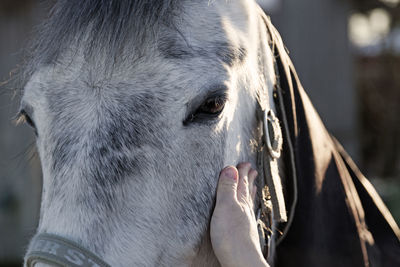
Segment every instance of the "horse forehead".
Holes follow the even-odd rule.
[[[187,101],[207,88],[207,84],[223,82],[228,79],[228,73],[222,61],[231,61],[235,58],[240,58],[243,51],[235,49],[228,44],[216,42],[214,47],[206,47],[205,50],[197,51],[186,58],[169,58],[158,51],[149,54],[144,58],[133,62],[127,61],[115,66],[111,74],[105,70],[105,64],[95,64],[85,61],[80,54],[71,59],[67,58],[54,65],[42,67],[34,73],[25,87],[23,99],[34,107],[42,105],[45,97],[48,101],[56,100],[65,101],[78,97],[83,100],[89,100],[95,94],[112,97],[111,99],[120,97],[151,96],[156,100],[162,98],[163,102]],[[192,52],[196,49],[187,48]]]
[[[68,100],[68,98],[77,97],[83,100],[95,94],[102,96],[118,97],[138,95],[143,96],[175,94],[175,88],[170,86],[173,82],[171,78],[163,71],[163,67],[157,70],[151,67],[158,64],[154,62],[151,64],[141,63],[134,68],[130,68],[122,71],[118,70],[113,71],[113,74],[106,73],[103,68],[96,68],[87,63],[79,65],[77,64],[61,64],[43,67],[36,71],[31,77],[25,86],[23,100],[27,100],[36,106],[35,102],[44,102],[39,99],[46,98],[49,100],[59,97],[59,100]],[[172,90],[161,90],[165,87],[169,87]],[[75,63],[78,60],[73,59]]]
[[[206,70],[211,73],[210,68],[215,68],[211,70],[220,75],[224,75],[224,69],[219,64],[210,65],[211,61],[229,65],[238,60],[242,60],[246,55],[246,29],[248,22],[247,12],[237,12],[240,1],[229,2],[225,1],[213,1],[206,5],[202,2],[189,4],[186,18],[182,18],[182,24],[177,29],[168,29],[162,34],[155,51],[149,49],[148,53],[160,52],[160,56],[153,56],[151,61],[139,61],[129,66],[129,62],[125,61],[113,79],[106,81],[103,76],[105,64],[99,64],[96,69],[91,69],[83,57],[75,54],[73,61],[67,56],[65,62],[55,67],[51,66],[43,67],[34,74],[25,88],[25,98],[36,99],[45,91],[47,95],[57,94],[61,91],[70,90],[79,90],[83,93],[85,88],[98,88],[107,87],[106,93],[117,93],[120,88],[129,88],[133,92],[138,92],[142,89],[153,94],[160,94],[160,88],[169,88],[163,92],[178,96],[184,92],[177,90],[186,87],[175,84],[187,79],[177,79],[176,75],[170,75],[171,67],[177,69],[184,76],[195,76],[197,71],[200,77]],[[191,64],[164,64],[170,58],[185,60]],[[195,57],[204,59],[196,60]],[[185,65],[189,67],[185,70]],[[202,12],[197,11],[201,8]]]

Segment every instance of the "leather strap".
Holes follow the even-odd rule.
[[[81,266],[90,267],[110,267],[110,266],[94,254],[81,246],[67,239],[51,234],[42,233],[35,236],[31,242],[25,259],[26,265],[24,266],[33,267],[37,263],[45,263],[65,267],[83,267]]]
[[[296,208],[297,200],[297,180],[294,151],[286,114],[283,94],[290,94],[292,86],[292,79],[289,67],[290,60],[281,38],[279,34],[261,8],[260,9],[260,14],[265,24],[269,37],[269,42],[274,58],[274,65],[276,77],[276,82],[273,95],[276,108],[279,118],[274,119],[274,114],[268,120],[268,110],[263,109],[263,105],[260,103],[261,110],[260,121],[263,122],[263,131],[264,137],[260,140],[262,145],[258,152],[257,161],[258,169],[263,171],[264,179],[259,179],[258,189],[259,187],[257,205],[258,209],[256,213],[261,246],[265,257],[268,258],[270,252],[272,240],[275,240],[275,247],[279,245],[285,238],[291,226]],[[280,156],[282,143],[278,144],[273,142],[284,142],[285,158],[285,170],[291,170],[285,174],[286,176],[285,185],[290,187],[292,191],[291,196],[286,200],[283,195],[282,182],[278,172],[278,167],[277,160]],[[272,227],[274,223],[279,223],[277,226],[279,235],[274,236]],[[269,120],[271,122],[276,121],[272,125],[268,125]],[[273,153],[264,152],[266,150],[273,151]],[[281,131],[278,132],[275,128],[277,126]],[[297,128],[293,129],[297,135]],[[291,199],[290,203],[284,202]],[[272,130],[272,134],[268,131]]]
[[[286,222],[287,218],[285,201],[283,193],[282,183],[278,167],[278,159],[280,158],[282,146],[282,134],[280,124],[278,119],[272,110],[264,111],[264,137],[267,150],[268,154],[264,166],[264,176],[266,180],[266,185],[268,185],[272,203],[273,215],[273,219],[278,222]]]

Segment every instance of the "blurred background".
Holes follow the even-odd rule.
[[[280,32],[289,51],[305,88],[327,127],[339,140],[351,155],[363,172],[373,183],[398,222],[400,222],[400,74],[400,0],[259,0],[260,5],[265,9]],[[40,162],[35,154],[34,137],[28,126],[15,126],[13,119],[18,109],[18,92],[14,83],[7,83],[23,62],[23,49],[32,37],[32,31],[46,16],[49,5],[43,5],[39,0],[0,0],[0,266],[20,266],[29,239],[34,233],[38,220],[41,186]]]

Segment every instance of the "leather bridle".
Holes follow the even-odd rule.
[[[35,236],[31,241],[28,252],[26,256],[26,266],[31,267],[35,266],[36,263],[42,263],[51,264],[56,266],[87,267],[111,267],[109,265],[90,251],[78,244],[70,240],[53,234],[42,233]]]
[[[257,169],[263,170],[261,179],[258,179],[258,197],[256,213],[261,247],[263,251],[265,258],[268,258],[272,242],[277,246],[283,241],[292,223],[297,202],[297,183],[294,150],[291,138],[282,94],[290,92],[291,80],[290,70],[286,68],[289,59],[281,38],[278,32],[272,24],[269,18],[260,10],[263,19],[269,34],[270,48],[273,54],[276,79],[273,95],[273,98],[278,116],[275,115],[272,109],[263,109],[260,102],[259,120],[263,122],[261,144],[257,157]],[[291,171],[285,174],[286,181],[285,186],[290,185],[293,191],[291,197],[292,201],[289,206],[285,199],[283,189],[283,185],[279,171],[278,161],[281,160],[282,150],[284,151],[285,157],[284,168]],[[281,229],[271,229],[278,226]]]

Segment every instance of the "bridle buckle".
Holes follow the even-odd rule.
[[[279,158],[281,154],[282,144],[283,143],[282,138],[282,134],[279,122],[279,120],[275,115],[272,109],[268,110],[270,111],[265,111],[263,116],[264,124],[265,143],[268,150],[270,156],[275,159]]]

